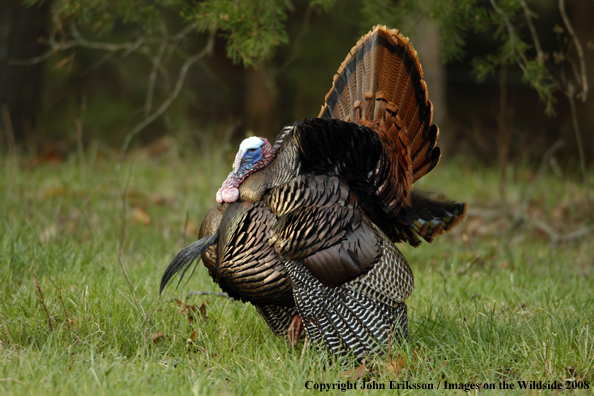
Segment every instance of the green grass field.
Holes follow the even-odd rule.
[[[201,263],[187,286],[169,286],[160,297],[157,291],[161,275],[175,253],[194,239],[202,217],[214,203],[214,193],[230,169],[232,156],[203,151],[182,159],[172,156],[156,158],[132,154],[117,172],[113,158],[87,153],[83,162],[73,156],[67,162],[34,164],[21,157],[18,167],[12,159],[1,158],[0,194],[0,395],[52,394],[100,395],[257,394],[319,394],[312,386],[351,382],[365,370],[351,363],[331,364],[313,348],[290,349],[284,340],[274,336],[252,306],[214,295],[188,296],[189,291],[218,291]],[[506,207],[500,207],[498,172],[459,159],[439,165],[420,185],[469,203],[472,217],[454,231],[418,248],[400,246],[415,274],[416,288],[409,301],[410,339],[402,345],[393,345],[385,356],[367,364],[363,379],[375,385],[417,384],[435,387],[434,393],[467,393],[463,390],[443,391],[445,384],[493,384],[497,389],[477,391],[483,394],[536,394],[538,390],[520,390],[518,381],[570,384],[594,394],[594,256],[592,232],[584,238],[556,243],[535,223],[546,223],[562,236],[590,224],[578,175],[556,176],[551,172],[538,179],[527,169],[510,170]],[[522,209],[532,220],[512,222],[513,212]],[[415,391],[386,389],[386,393],[401,394]],[[500,390],[504,380],[514,390]],[[369,390],[356,390],[349,393],[381,393]],[[189,305],[181,310],[175,297]],[[203,313],[193,310],[204,303]]]

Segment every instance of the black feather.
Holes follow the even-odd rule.
[[[160,295],[167,284],[175,274],[182,270],[183,270],[177,286],[180,284],[191,264],[196,260],[200,260],[201,256],[205,253],[210,246],[217,242],[219,235],[218,231],[213,234],[197,241],[179,251],[175,257],[171,262],[162,276],[159,293],[160,291]],[[195,266],[190,277],[192,276],[196,266]]]

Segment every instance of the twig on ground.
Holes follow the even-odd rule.
[[[188,297],[192,296],[201,295],[213,295],[218,297],[231,298],[230,296],[225,293],[221,292],[209,291],[192,291],[188,292]]]
[[[580,239],[594,232],[594,226],[583,227],[577,230],[565,234],[557,232],[554,228],[543,221],[527,214],[526,211],[518,211],[516,212],[522,214],[511,219],[513,224],[515,221],[515,226],[524,221],[544,232],[549,236],[553,244],[556,245],[561,242],[572,242]],[[483,210],[474,208],[468,211],[468,217],[479,217],[487,219],[494,219],[499,217],[499,211],[495,210]],[[508,229],[508,233],[513,228],[511,223]]]
[[[44,296],[40,286],[38,280],[36,269],[35,270],[35,275],[34,279],[36,288],[39,296],[39,302],[41,305],[43,309],[46,314],[48,321],[48,326],[50,331],[53,331],[53,324],[51,316],[49,311],[44,301]]]
[[[534,226],[548,235],[552,241],[553,245],[557,245],[561,242],[572,242],[580,239],[588,235],[594,231],[594,226],[584,227],[582,228],[567,234],[561,234],[555,231],[551,226],[540,220],[532,216],[526,216],[526,219]]]
[[[48,279],[52,284],[54,286],[58,293],[58,297],[60,301],[63,308],[64,316],[64,321],[66,324],[68,330],[70,330],[70,321],[68,315],[67,309],[66,309],[64,301],[63,301],[61,288],[58,287],[51,278],[47,272],[45,274]]]
[[[534,193],[536,184],[543,176],[550,159],[557,151],[563,147],[565,143],[563,139],[558,139],[544,154],[540,166],[528,189],[526,194],[522,202],[521,207],[524,211],[528,203],[528,202],[532,197]]]
[[[515,212],[514,216],[507,229],[507,232],[509,232],[525,220],[528,204],[534,193],[537,182],[541,179],[543,175],[550,158],[552,157],[554,153],[560,149],[564,144],[563,140],[559,138],[544,154],[540,166],[535,176],[528,187],[520,204],[518,209]]]

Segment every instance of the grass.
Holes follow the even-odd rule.
[[[141,395],[150,394],[313,394],[305,385],[352,382],[357,375],[351,363],[333,364],[313,349],[289,349],[283,339],[273,336],[252,306],[214,295],[185,297],[190,290],[218,290],[201,265],[186,287],[169,287],[160,297],[157,290],[162,272],[176,251],[193,240],[201,219],[214,202],[214,193],[228,171],[231,157],[207,151],[182,159],[172,156],[152,158],[139,154],[125,163],[118,173],[110,156],[32,165],[23,158],[17,167],[12,159],[1,158],[0,190],[0,393],[6,395],[45,394]],[[410,339],[402,345],[393,345],[387,355],[366,366],[372,370],[363,378],[389,387],[390,381],[440,385],[433,393],[443,393],[444,381],[457,384],[486,383],[497,387],[487,393],[522,394],[518,380],[589,384],[589,393],[594,393],[594,254],[592,238],[553,245],[547,234],[525,223],[511,224],[509,217],[499,215],[498,171],[457,160],[441,165],[419,185],[445,193],[491,216],[472,216],[455,231],[417,249],[400,246],[415,272],[416,289],[409,301]],[[529,187],[535,189],[526,211],[561,232],[573,231],[585,223],[584,191],[577,178],[548,175],[536,180],[528,169],[514,169],[508,184],[509,202],[503,213],[518,208]],[[205,303],[206,316],[180,308],[173,298],[179,298],[192,308]],[[516,386],[513,390],[499,390],[503,380]]]

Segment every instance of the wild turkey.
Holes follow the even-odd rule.
[[[367,217],[358,207],[357,201],[347,183],[335,177],[300,175],[289,182],[273,189],[265,202],[239,202],[214,206],[207,215],[199,232],[199,240],[181,251],[172,262],[163,277],[162,288],[179,269],[188,269],[191,262],[200,255],[214,280],[233,298],[253,303],[274,332],[280,335],[287,331],[298,313],[306,320],[305,326],[311,339],[319,345],[327,345],[335,355],[351,352],[360,359],[385,345],[396,329],[405,338],[407,330],[407,321],[405,300],[412,292],[414,285],[412,272],[403,256],[381,231]],[[296,191],[303,195],[298,200],[303,206],[295,210],[282,199]],[[294,238],[304,229],[312,229],[314,235],[329,235],[329,239],[319,238]],[[290,227],[296,227],[297,232],[292,232]]]
[[[464,219],[466,206],[443,198],[412,190],[412,183],[437,166],[441,150],[436,146],[438,127],[431,125],[432,109],[416,53],[408,41],[396,31],[379,26],[359,40],[339,69],[318,118],[298,121],[282,129],[273,147],[266,139],[254,137],[242,142],[232,171],[216,195],[218,203],[205,218],[198,241],[180,251],[162,276],[161,291],[175,273],[183,269],[182,278],[194,259],[201,256],[212,277],[231,297],[254,304],[274,332],[280,334],[299,321],[292,320],[298,312],[310,338],[320,345],[326,345],[335,355],[353,353],[359,360],[387,342],[389,335],[396,330],[406,337],[407,323],[405,299],[413,292],[413,276],[407,262],[392,242],[407,241],[414,246],[448,230]]]

